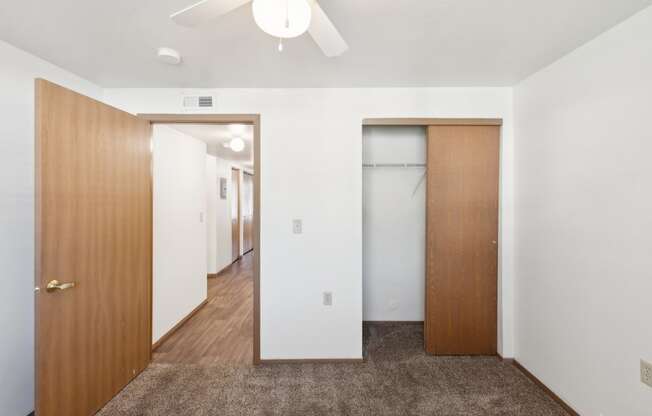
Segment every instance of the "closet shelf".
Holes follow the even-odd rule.
[[[362,163],[363,168],[425,168],[427,164],[413,163],[370,163],[372,164],[366,163]]]

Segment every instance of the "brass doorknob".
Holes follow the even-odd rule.
[[[61,283],[57,280],[52,280],[47,284],[46,289],[47,292],[51,292],[60,291],[68,289],[73,288],[76,286],[76,282]]]

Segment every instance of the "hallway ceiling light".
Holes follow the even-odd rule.
[[[233,138],[229,143],[229,147],[235,152],[239,152],[243,151],[245,147],[245,143],[243,139],[239,138]]]

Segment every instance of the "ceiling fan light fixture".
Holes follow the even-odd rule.
[[[205,22],[216,19],[229,13],[248,3],[252,2],[252,11],[255,22],[264,32],[279,40],[278,50],[282,52],[284,39],[300,36],[307,31],[326,57],[336,57],[341,55],[349,49],[348,45],[336,27],[320,5],[318,0],[193,0],[197,2],[171,15],[171,19],[176,23],[183,26],[192,27],[198,26]]]
[[[257,25],[266,33],[274,37],[282,39],[298,37],[307,31],[310,25],[312,12],[311,7],[308,0],[253,0],[252,7],[254,19]]]

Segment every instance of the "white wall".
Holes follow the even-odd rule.
[[[44,78],[94,98],[101,98],[102,90],[97,86],[87,81],[0,41],[0,112],[3,116],[0,125],[0,204],[0,268],[3,272],[2,281],[3,288],[0,292],[0,327],[2,331],[0,342],[0,377],[3,381],[0,391],[0,415],[25,415],[33,410],[34,380],[33,352],[34,348],[34,175],[34,79],[38,77]]]
[[[219,251],[218,238],[218,215],[221,215],[218,211],[219,203],[219,187],[217,169],[217,157],[206,154],[206,196],[207,200],[206,205],[207,252],[207,274],[214,274],[221,270],[218,266]]]
[[[516,358],[582,415],[650,415],[652,410],[652,389],[639,382],[639,358],[652,360],[652,127],[652,8],[648,8],[517,86],[515,93],[516,125],[516,248],[516,314],[517,319]]]
[[[207,298],[207,246],[206,209],[207,200],[206,191],[206,143],[162,125],[154,125],[153,132],[153,230],[153,341],[155,342]]]
[[[261,227],[261,354],[263,359],[284,358],[360,358],[362,353],[362,158],[361,121],[366,117],[428,116],[433,117],[500,117],[504,118],[502,155],[501,234],[500,243],[501,297],[499,350],[508,357],[512,354],[512,172],[512,92],[510,88],[475,88],[395,89],[220,89],[212,91],[217,95],[217,113],[261,113],[261,173]],[[106,89],[105,99],[130,112],[174,113],[181,111],[181,89]],[[292,218],[304,219],[303,235],[292,234]],[[333,291],[333,307],[322,306],[323,291]]]
[[[427,171],[423,168],[387,168],[363,168],[363,320],[368,321],[423,321],[425,297],[425,265],[426,207],[425,196],[426,182],[424,176]],[[364,127],[363,132],[363,163],[405,163],[426,164],[426,129],[421,127]]]

